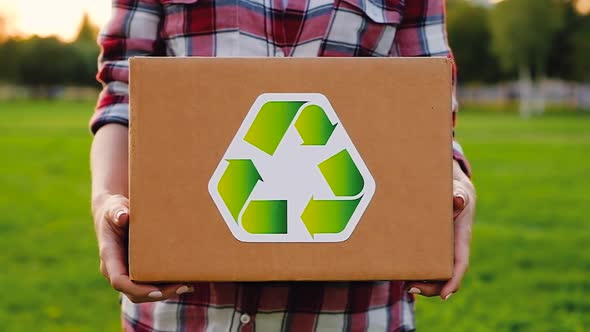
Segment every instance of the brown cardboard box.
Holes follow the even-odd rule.
[[[132,58],[130,79],[130,189],[131,215],[129,249],[130,274],[134,281],[253,281],[278,280],[422,280],[451,278],[453,262],[451,147],[451,62],[442,58]],[[282,98],[293,102],[278,102],[264,111],[266,102]],[[307,153],[323,163],[309,165]],[[348,152],[334,156],[341,142]],[[349,201],[341,203],[325,203],[330,200]],[[263,112],[272,119],[261,119]]]

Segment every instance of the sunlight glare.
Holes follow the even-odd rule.
[[[110,0],[20,0],[16,1],[8,0],[0,0],[0,15],[5,16],[13,30],[10,34],[29,35],[36,34],[40,36],[58,35],[63,40],[69,41],[75,38],[79,28],[80,23],[85,12],[88,12],[93,23],[101,27],[108,19],[110,12]]]

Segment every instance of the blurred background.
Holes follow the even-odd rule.
[[[438,299],[418,298],[417,319],[419,331],[590,331],[590,123],[590,0],[447,0],[448,36],[458,64],[458,95],[461,107],[456,134],[471,162],[479,198],[470,270],[459,293],[444,304]],[[118,298],[98,271],[97,251],[89,208],[89,177],[88,152],[91,139],[87,125],[95,104],[99,86],[94,79],[98,49],[95,42],[99,27],[108,20],[111,0],[0,0],[0,170],[0,283],[3,289],[0,304],[1,331],[102,331],[119,329]]]

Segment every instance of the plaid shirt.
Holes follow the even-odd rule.
[[[128,57],[137,55],[186,56],[452,56],[447,43],[444,21],[444,0],[172,0],[113,0],[112,18],[100,33],[99,42],[102,48],[97,78],[104,84],[90,127],[94,133],[106,123],[128,124]],[[322,283],[195,283],[195,292],[165,301],[153,303],[134,304],[122,296],[123,327],[130,331],[404,331],[414,330],[414,296],[404,291],[404,282],[382,281],[376,282]],[[468,168],[458,144],[454,142],[454,156],[467,172]]]

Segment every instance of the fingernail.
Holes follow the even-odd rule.
[[[447,295],[443,300],[446,301],[454,294],[452,293],[451,293]]]
[[[156,299],[157,298],[161,298],[162,296],[162,292],[160,291],[152,291],[152,292],[148,294],[148,297]]]
[[[121,217],[125,214],[127,214],[127,210],[125,209],[121,209],[117,211],[115,218],[117,222],[121,222]]]
[[[189,286],[183,285],[176,290],[176,294],[179,295],[186,293],[193,292],[194,290],[195,289],[191,286]]]
[[[420,294],[421,292],[421,290],[419,288],[413,287],[408,291],[408,293],[413,294]]]
[[[459,193],[458,193],[454,195],[454,199],[461,199],[461,208],[464,208],[466,206],[467,202],[466,198],[463,194]]]

